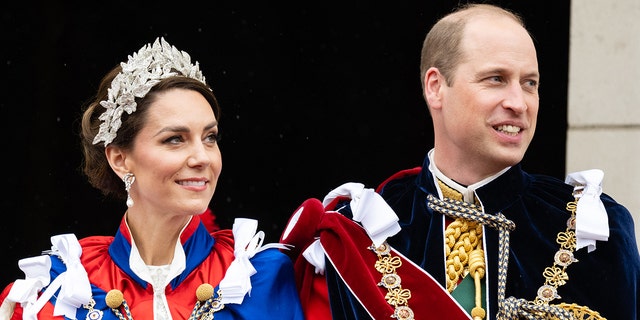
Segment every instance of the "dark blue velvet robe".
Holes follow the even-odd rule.
[[[554,177],[528,174],[516,165],[488,184],[478,189],[477,193],[487,213],[501,212],[517,226],[510,234],[510,249],[506,295],[533,301],[539,287],[544,284],[543,270],[553,265],[553,258],[560,246],[555,242],[558,232],[564,231],[570,214],[565,208],[567,203],[574,200],[572,195],[573,187]],[[633,219],[627,209],[603,192],[601,199],[608,213],[610,234],[608,242],[598,241],[596,250],[588,253],[586,247],[573,253],[578,260],[567,268],[568,282],[558,288],[559,300],[553,300],[550,304],[573,303],[588,307],[610,320],[636,320],[640,314],[638,308],[640,288],[640,259],[636,242]],[[399,217],[402,230],[387,241],[397,250],[427,271],[444,286],[446,286],[442,215],[428,208],[426,199],[428,194],[438,195],[427,157],[419,174],[392,180],[379,187],[379,191]],[[335,319],[368,319],[369,317],[332,269],[331,264],[327,263],[327,277],[332,311]],[[487,319],[496,319],[497,301],[498,231],[485,225],[487,267],[489,304]]]

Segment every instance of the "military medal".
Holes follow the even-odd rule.
[[[86,304],[82,306],[87,309],[88,309],[88,312],[85,318],[85,320],[101,320],[103,316],[103,312],[100,310],[96,310],[94,309],[95,303],[96,305],[95,300],[94,301],[93,298]]]

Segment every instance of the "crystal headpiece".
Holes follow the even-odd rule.
[[[198,63],[192,64],[189,54],[171,45],[160,36],[153,44],[145,44],[138,52],[128,56],[128,61],[121,63],[122,70],[112,81],[108,93],[108,99],[99,103],[107,110],[98,118],[102,121],[98,134],[94,137],[93,144],[103,141],[105,147],[115,139],[116,134],[122,123],[121,116],[124,111],[130,114],[136,111],[136,103],[135,98],[145,96],[155,84],[166,78],[177,75],[181,75],[198,80],[206,84],[205,80]]]

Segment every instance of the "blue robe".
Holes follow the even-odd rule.
[[[570,213],[566,209],[567,202],[574,201],[573,187],[556,178],[525,173],[520,165],[516,165],[489,183],[477,189],[476,193],[483,205],[486,213],[501,213],[516,224],[515,230],[511,232],[506,287],[506,295],[533,301],[536,297],[538,288],[546,282],[542,272],[553,265],[554,254],[560,249],[556,239],[559,232],[565,231]],[[636,242],[633,219],[627,209],[603,192],[601,199],[608,214],[610,233],[608,241],[598,241],[596,250],[588,253],[586,247],[573,253],[577,261],[566,268],[569,278],[566,284],[558,287],[558,294],[562,297],[549,303],[556,304],[561,302],[585,306],[611,320],[637,319],[640,314],[638,308],[640,288],[640,259]],[[427,194],[438,195],[427,157],[421,169],[388,181],[379,187],[378,191],[399,217],[401,231],[387,240],[391,246],[432,275],[442,286],[446,285],[442,214],[431,210],[427,205]],[[333,318],[359,319],[369,319],[368,315],[337,274],[331,263],[327,263],[326,275]],[[486,246],[489,307],[486,319],[495,319],[498,308],[497,293],[498,231],[485,225],[484,232]],[[350,211],[346,207],[341,212],[348,216]],[[420,293],[414,288],[415,295]]]
[[[88,274],[92,297],[95,301],[94,311],[102,313],[101,320],[117,320],[118,318],[106,304],[105,297],[110,290],[117,289],[122,292],[129,305],[134,320],[153,319],[153,300],[154,294],[152,286],[137,275],[132,269],[129,261],[132,250],[131,234],[123,219],[115,237],[95,236],[80,239],[79,243],[82,247],[81,263]],[[165,295],[174,320],[188,319],[196,303],[196,290],[202,283],[208,283],[215,287],[214,292],[218,291],[218,285],[226,270],[234,259],[234,241],[231,230],[220,230],[210,234],[198,216],[194,216],[180,236],[185,255],[186,263],[185,270],[171,281],[165,290]],[[223,309],[214,314],[215,319],[288,319],[303,320],[303,315],[293,275],[293,266],[288,257],[276,248],[269,248],[255,254],[250,261],[257,272],[250,277],[252,288],[241,304],[226,304]],[[51,281],[67,270],[64,263],[57,255],[51,255]],[[38,314],[38,319],[63,319],[52,316],[57,294],[54,294]],[[77,319],[88,319],[89,308],[80,307],[76,311]],[[21,319],[22,309],[18,303],[12,319]],[[10,287],[8,286],[0,296],[0,303],[2,303]]]

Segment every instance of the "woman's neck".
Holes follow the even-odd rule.
[[[143,261],[148,265],[153,265],[157,266],[170,264],[173,258],[176,245],[181,232],[184,227],[188,222],[190,217],[168,217],[170,218],[147,217],[130,209],[126,214],[126,221],[133,239]]]

